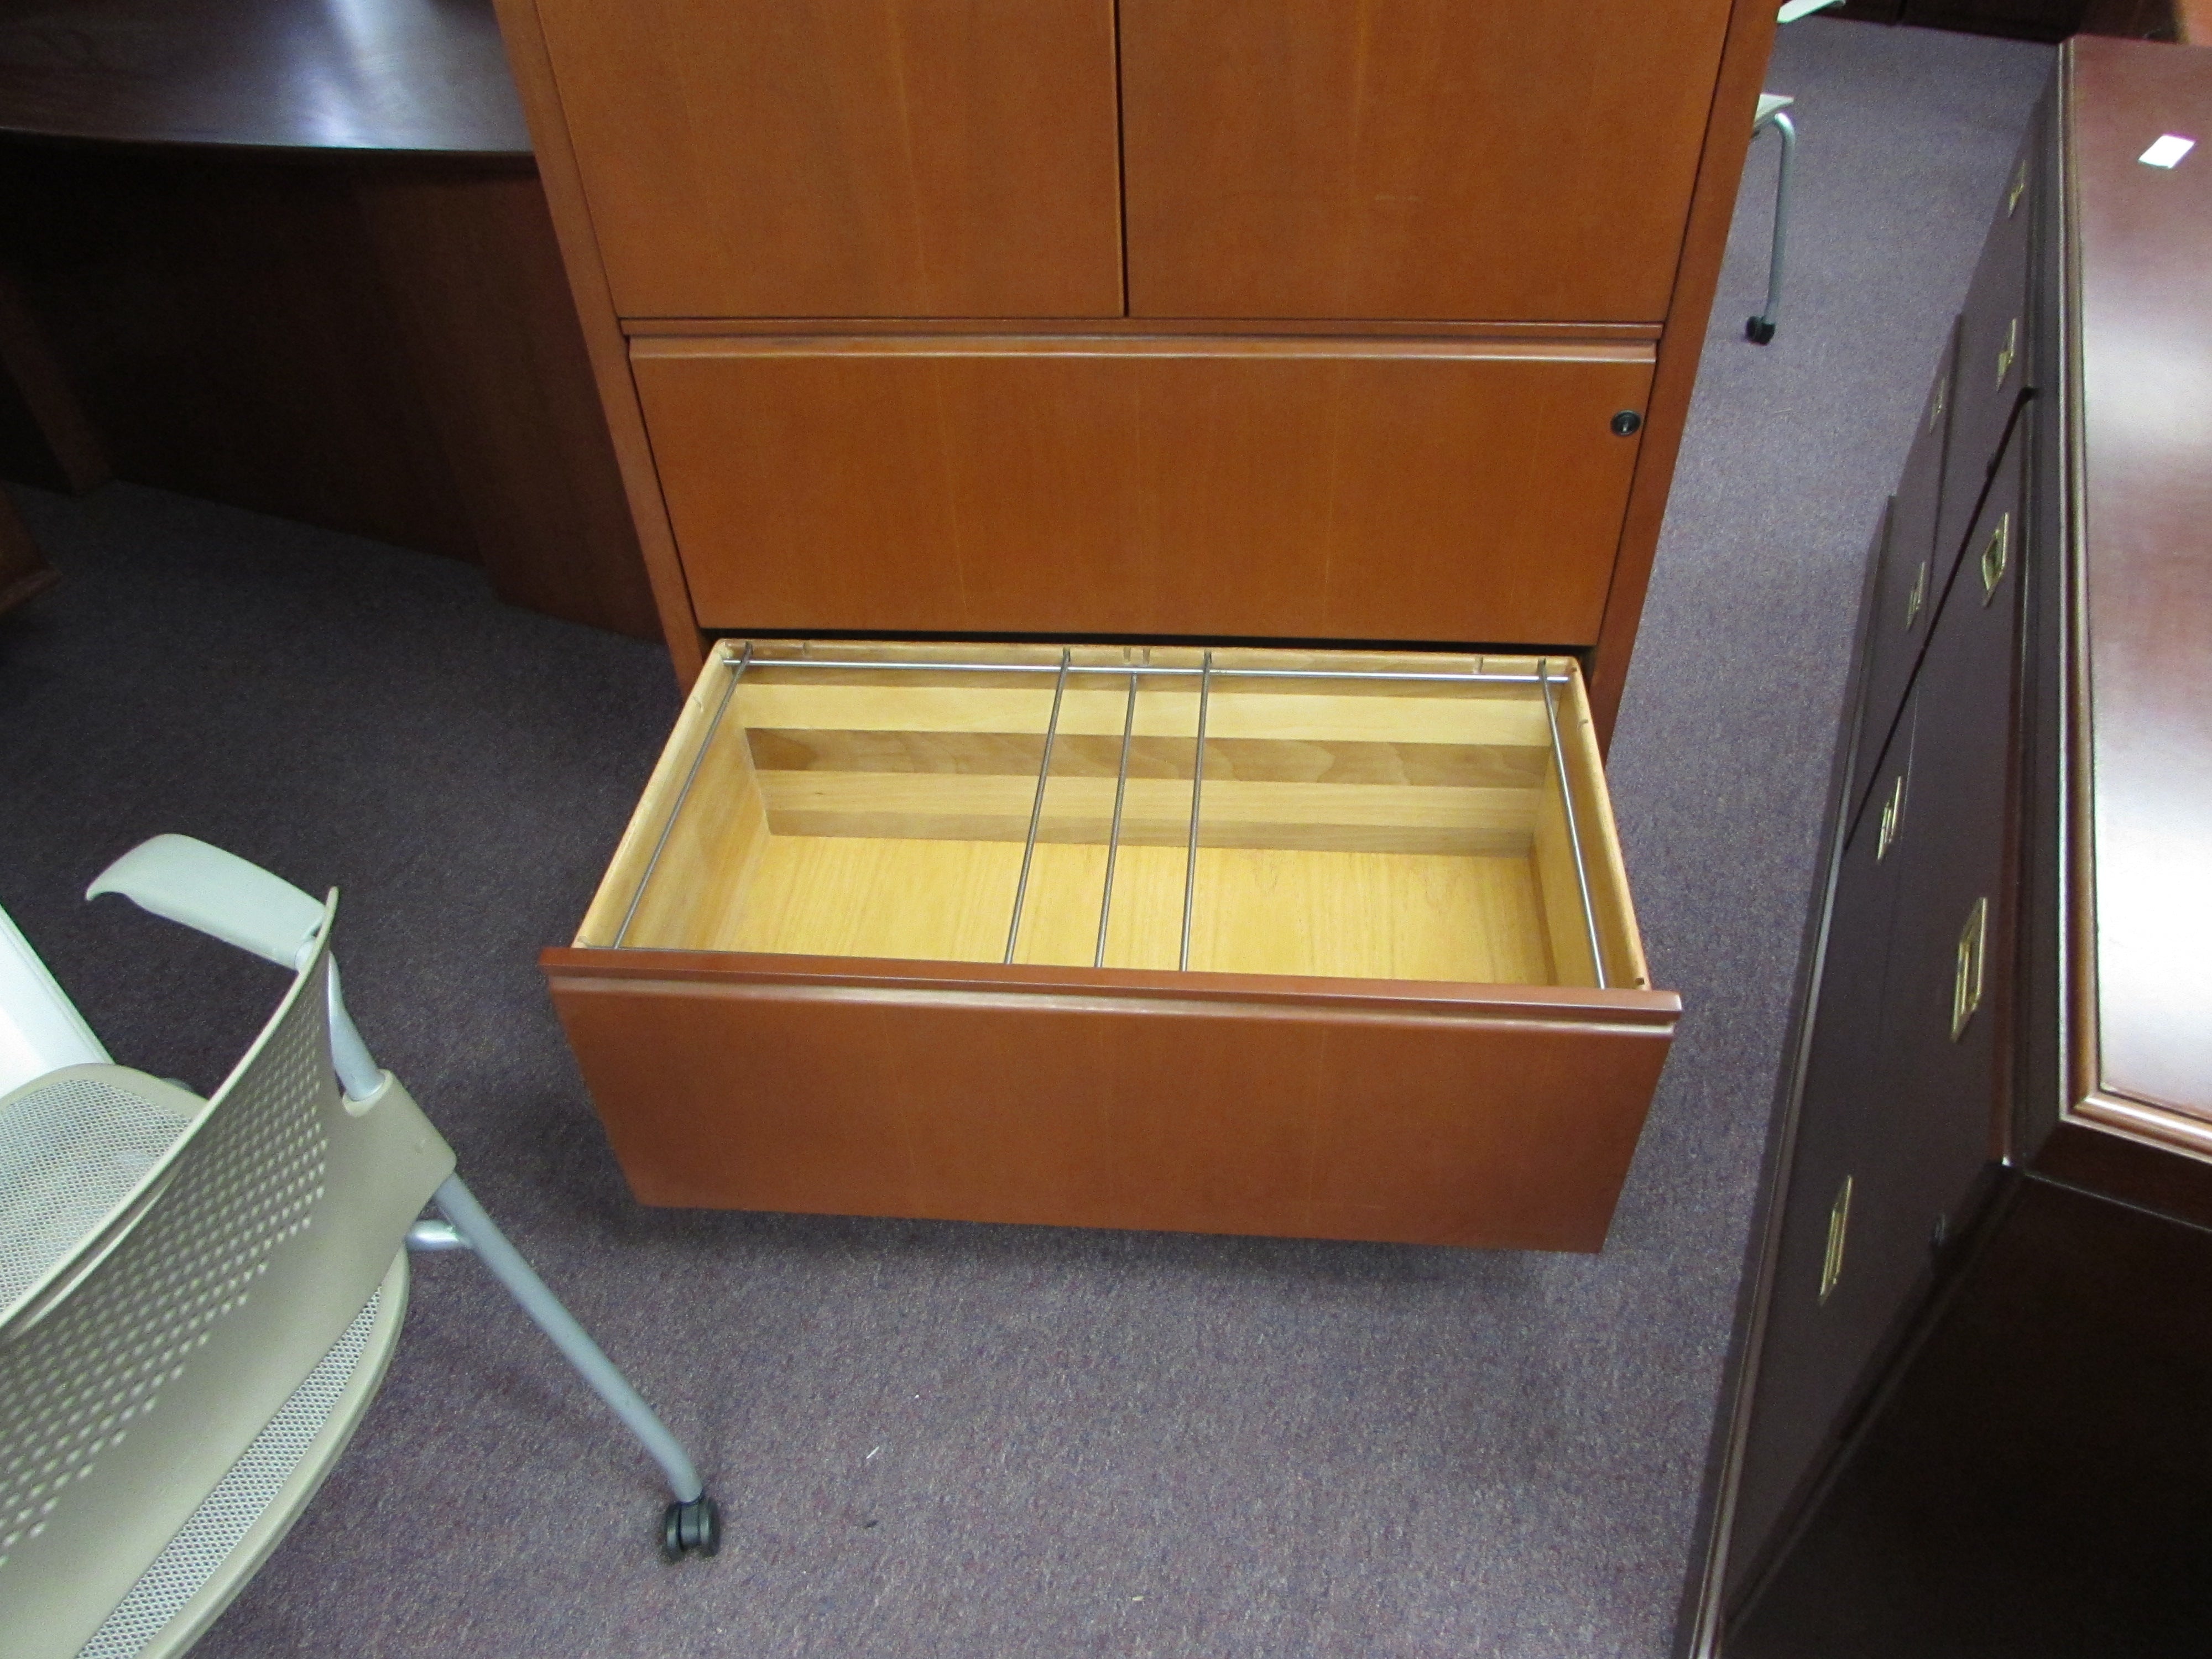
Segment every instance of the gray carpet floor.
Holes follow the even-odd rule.
[[[1767,84],[1800,97],[1802,194],[1781,336],[1764,349],[1741,339],[1763,289],[1774,145],[1753,154],[1611,769],[1654,973],[1686,1001],[1682,1030],[1604,1254],[1568,1256],[647,1210],[629,1200],[551,1013],[533,957],[571,933],[675,710],[677,691],[656,649],[500,607],[469,568],[120,484],[76,501],[26,494],[23,508],[66,582],[0,628],[0,897],[121,1059],[210,1087],[270,1005],[279,975],[81,889],[107,859],[158,830],[197,833],[345,899],[340,950],[363,1030],[450,1138],[477,1192],[699,1455],[729,1521],[720,1560],[666,1568],[653,1553],[654,1473],[468,1259],[422,1261],[406,1333],[386,1388],[319,1502],[203,1644],[207,1656],[1655,1656],[1674,1640],[1812,870],[1863,550],[2051,53],[2012,43],[1816,20],[1784,31]]]

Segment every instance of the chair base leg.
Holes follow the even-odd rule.
[[[686,1554],[714,1555],[720,1547],[720,1511],[705,1492],[696,1467],[681,1444],[497,1228],[457,1175],[448,1176],[433,1197],[446,1224],[418,1221],[408,1235],[410,1247],[427,1249],[469,1248],[503,1285],[662,1468],[674,1498],[663,1514],[662,1551],[672,1562]]]
[[[690,1554],[710,1558],[720,1552],[720,1522],[718,1506],[711,1498],[703,1494],[688,1502],[671,1502],[664,1512],[661,1546],[663,1559],[674,1563]]]
[[[1794,125],[1787,111],[1778,111],[1754,129],[1753,135],[1769,126],[1779,135],[1783,149],[1778,161],[1768,287],[1763,310],[1747,321],[1746,336],[1752,343],[1763,345],[1773,339],[1781,300],[1791,204],[1791,185],[1796,137]]]

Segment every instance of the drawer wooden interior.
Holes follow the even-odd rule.
[[[1648,982],[1582,684],[1573,659],[1118,647],[929,647],[724,641],[709,661],[576,939],[577,945],[1630,989]]]

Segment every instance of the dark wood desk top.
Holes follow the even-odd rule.
[[[2075,792],[2075,1114],[2141,1138],[2212,1154],[2212,49],[2079,37],[2064,58],[2072,88],[2069,163],[2073,237],[2066,253],[2081,343],[2071,407],[2079,437],[2077,683],[2084,693],[2074,744]],[[2137,159],[2165,133],[2196,139],[2197,147],[2171,170]]]
[[[145,143],[232,146],[254,149],[528,155],[532,150],[489,0],[0,0],[0,133]]]

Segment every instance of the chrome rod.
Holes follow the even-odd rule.
[[[1063,647],[1044,744],[1039,776],[1014,899],[1004,963],[1009,964],[1014,962],[1027,886],[1040,828],[1042,811],[1049,780],[1057,727],[1069,666],[1070,652]]]
[[[1607,975],[1571,784],[1547,659],[1540,672],[1555,769],[1559,782],[1567,829],[1598,989],[1607,988]]]
[[[1179,954],[1179,969],[1188,969],[1194,909],[1195,878],[1199,846],[1205,745],[1212,676],[1212,653],[1209,650],[1202,659],[1187,863],[1186,884]]]
[[[1220,667],[1210,671],[1213,678],[1266,678],[1395,682],[1450,684],[1537,684],[1540,674],[1472,671],[1459,672]],[[763,658],[757,660],[757,667],[819,670],[924,672],[1040,674],[1060,671],[1052,663],[975,662]],[[1202,668],[1148,665],[1070,665],[1066,672],[1075,675],[1194,677],[1206,672]]]
[[[1139,684],[1137,674],[1131,673],[1117,775],[1115,795],[1107,853],[1094,967],[1103,968],[1105,963],[1112,893],[1129,768],[1129,761]]]
[[[718,733],[738,683],[752,658],[752,641],[746,641],[737,659],[723,659],[732,669],[708,726],[691,763],[676,801],[657,841],[647,866],[635,888],[613,944],[615,948],[621,948],[701,769],[706,754]]]

